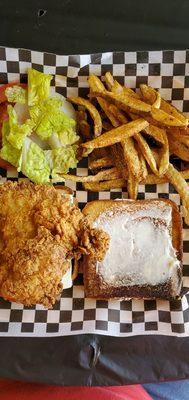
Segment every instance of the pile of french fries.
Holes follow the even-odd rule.
[[[137,198],[139,184],[153,184],[169,182],[173,184],[182,199],[185,222],[189,224],[189,189],[186,181],[189,177],[189,169],[178,171],[170,161],[170,155],[175,155],[185,162],[189,162],[189,135],[188,120],[185,115],[161,97],[159,92],[147,85],[141,84],[139,93],[119,84],[108,71],[101,80],[95,75],[89,76],[89,99],[78,97],[71,97],[67,99],[78,108],[77,113],[78,128],[81,139],[78,153],[81,158],[89,155],[89,168],[93,174],[84,177],[67,174],[63,175],[65,179],[83,183],[85,190],[100,191],[127,187],[128,195],[131,200]]]

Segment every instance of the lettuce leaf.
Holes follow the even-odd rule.
[[[61,181],[65,180],[58,174],[68,173],[69,168],[75,168],[77,164],[76,153],[77,149],[77,145],[73,145],[71,146],[67,146],[67,147],[50,150],[45,151],[48,162],[51,169],[51,176],[54,182],[57,181]]]
[[[15,85],[11,87],[7,87],[5,91],[5,94],[7,98],[8,102],[15,103],[19,103],[24,104],[26,103],[27,95],[27,91],[23,88],[20,86]]]
[[[0,157],[14,166],[20,171],[21,167],[22,157],[22,153],[21,151],[16,149],[11,145],[7,139],[10,129],[9,125],[9,121],[5,121],[3,122],[2,131],[2,147],[0,151]]]
[[[49,97],[50,89],[50,83],[52,79],[52,76],[48,74],[43,73],[31,68],[32,69],[28,69],[28,104],[29,106],[33,106],[39,104],[44,101]]]
[[[76,124],[74,120],[62,112],[60,108],[63,102],[57,97],[53,97],[55,98],[50,98],[43,103],[39,105],[34,106],[30,108],[30,115],[36,126],[35,130],[38,136],[43,140],[49,139],[49,143],[52,148],[55,148],[75,143],[79,138],[76,134],[75,130]]]
[[[24,140],[26,136],[30,135],[34,126],[34,122],[29,119],[23,124],[22,125],[18,124],[17,116],[16,112],[13,107],[10,104],[7,108],[9,116],[9,123],[10,131],[8,136],[7,139],[12,146],[19,150],[21,149]]]
[[[35,143],[27,137],[24,141],[22,153],[22,162],[21,171],[32,181],[39,184],[48,183],[50,182],[50,167],[48,162],[46,158],[45,151],[43,150]]]

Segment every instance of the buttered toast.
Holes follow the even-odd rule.
[[[92,223],[93,227],[100,228],[107,232],[110,237],[110,245],[103,262],[97,262],[89,256],[85,256],[83,260],[84,280],[85,296],[102,299],[119,298],[150,298],[173,299],[180,295],[182,283],[182,220],[177,205],[172,201],[165,199],[153,199],[151,200],[140,200],[136,201],[124,200],[101,200],[88,203],[85,207],[83,212]]]

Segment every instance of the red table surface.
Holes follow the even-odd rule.
[[[67,387],[39,384],[7,380],[8,379],[2,379],[0,382],[0,399],[7,400],[23,400],[27,399],[28,400],[73,400],[86,400],[90,399],[91,400],[153,400],[152,399],[143,388],[141,385],[118,386],[104,387],[96,387],[92,388],[84,387]]]

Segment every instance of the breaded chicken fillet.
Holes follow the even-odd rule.
[[[69,267],[71,258],[80,258],[82,254],[90,254],[98,260],[103,259],[109,243],[108,235],[104,232],[96,229],[92,229],[80,210],[76,205],[70,205],[70,199],[60,194],[54,187],[46,185],[38,185],[30,183],[20,182],[20,183],[8,182],[0,186],[0,295],[5,299],[16,302],[22,303],[29,306],[38,303],[42,304],[47,307],[52,307],[60,294],[62,289],[61,279]]]

